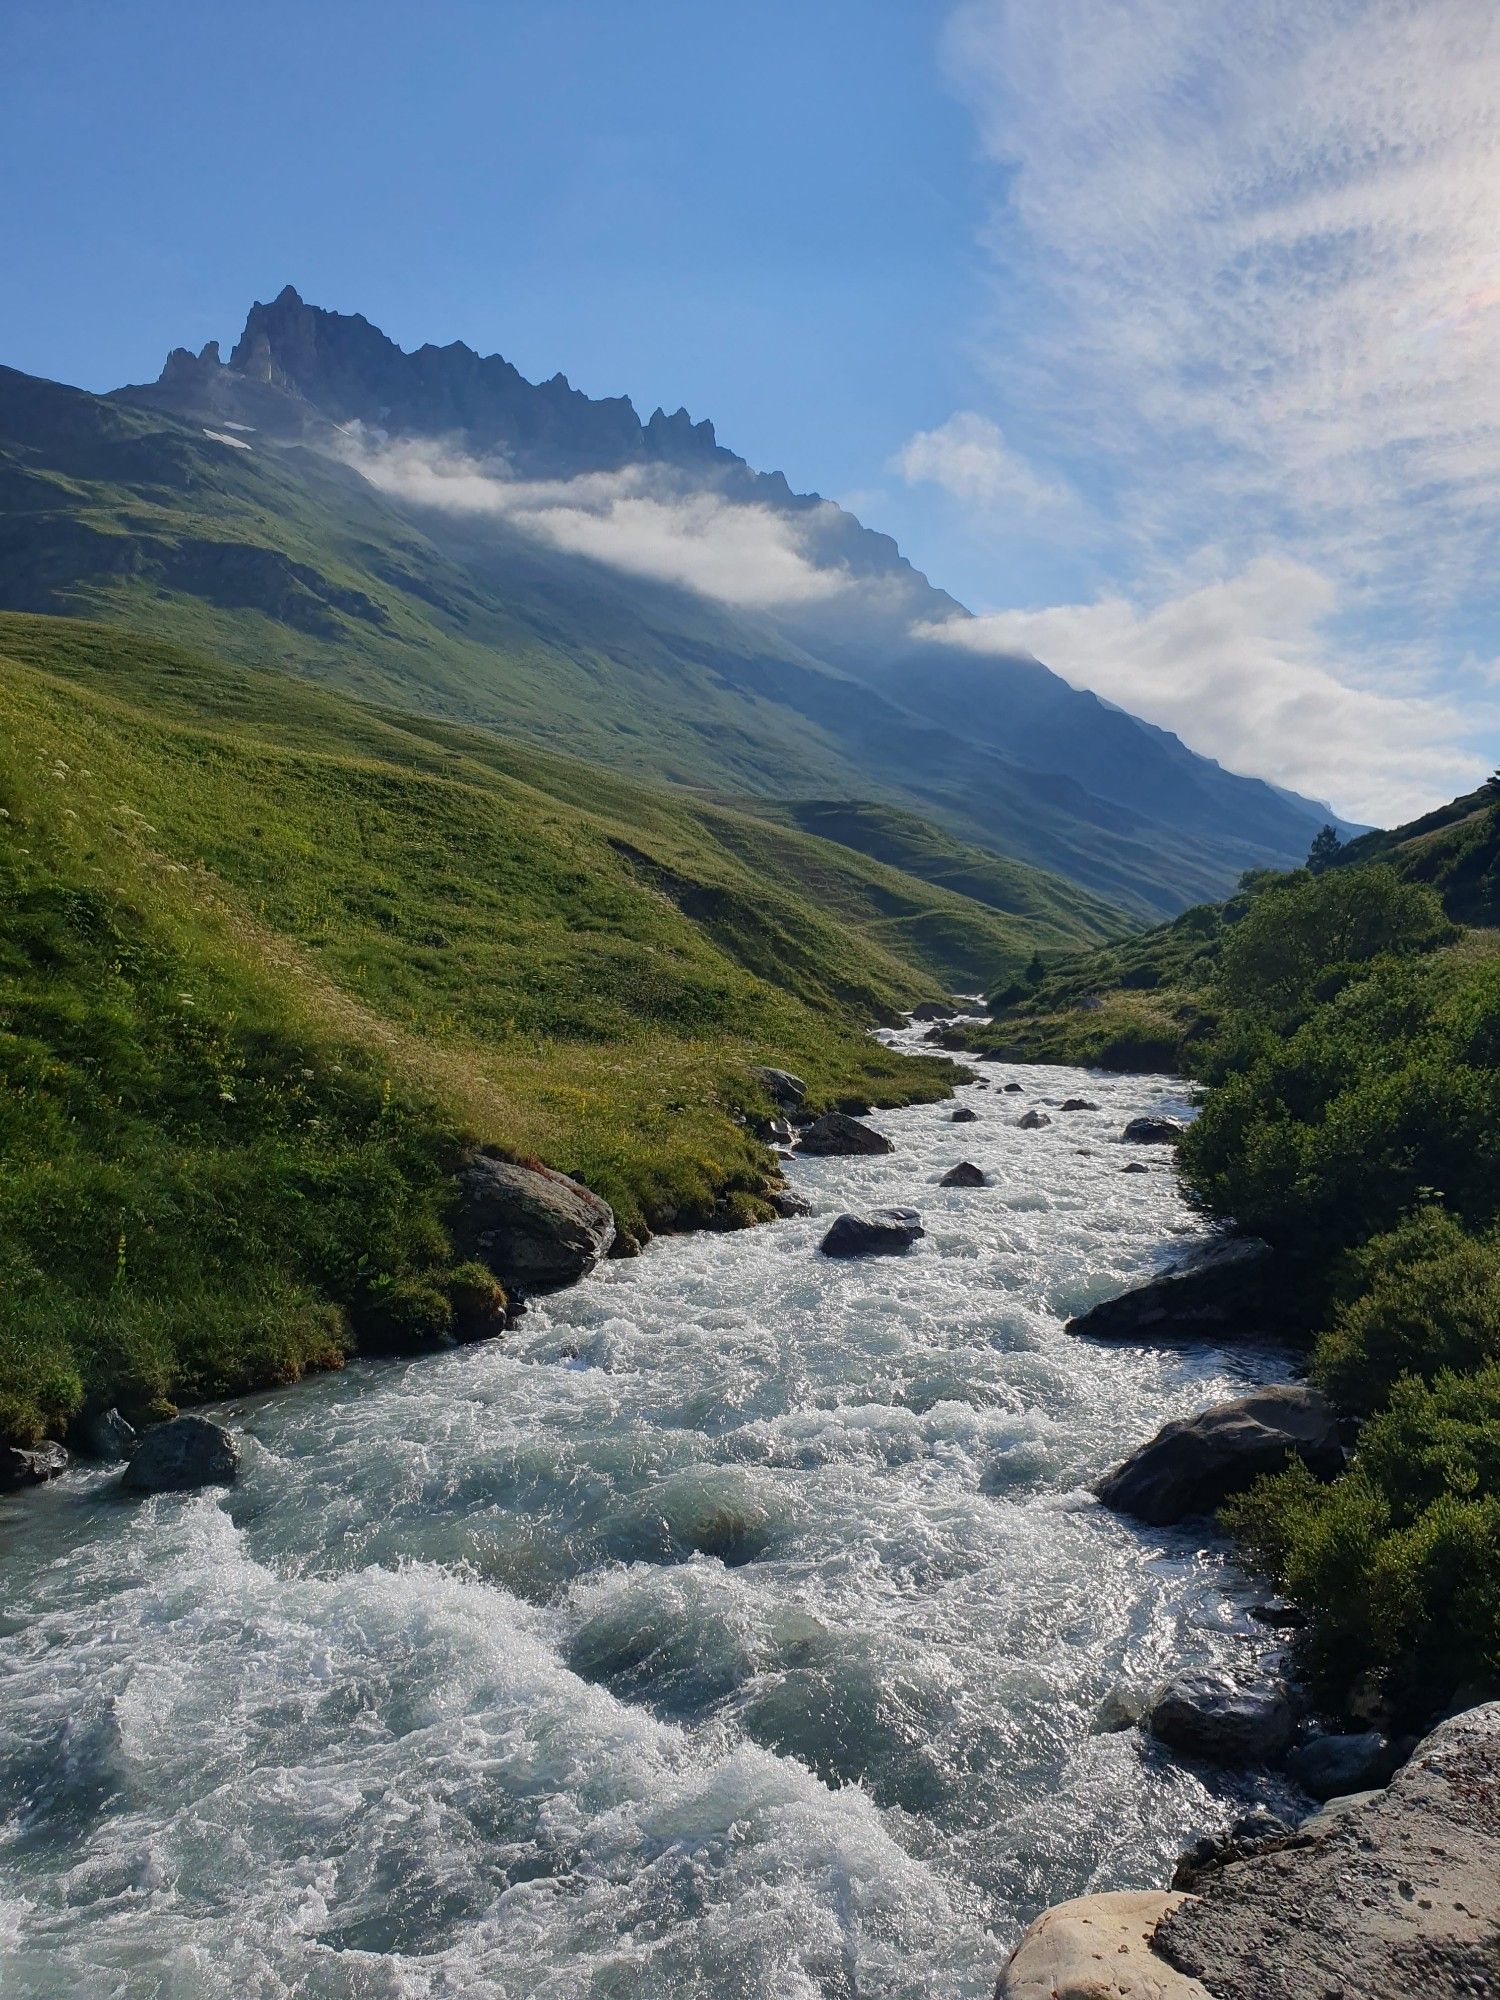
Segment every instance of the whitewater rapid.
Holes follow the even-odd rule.
[[[125,1502],[102,1470],[0,1504],[0,1992],[27,2000],[897,2000],[985,1996],[1019,1927],[1047,1903],[1095,1888],[1161,1885],[1185,1842],[1274,1794],[1268,1780],[1219,1781],[1174,1764],[1117,1723],[1119,1706],[1185,1663],[1250,1660],[1266,1651],[1249,1588],[1200,1532],[1140,1533],[1098,1508],[1088,1482],[1163,1421],[1282,1372],[1269,1352],[1112,1350],[1068,1339],[1062,1319],[1176,1257],[1203,1228],[1178,1198],[1167,1150],[1121,1146],[1127,1117],[1185,1109],[1174,1081],[992,1065],[958,1096],[981,1120],[954,1126],[954,1102],[873,1116],[897,1148],[886,1158],[795,1160],[787,1174],[815,1215],[753,1231],[665,1240],[534,1309],[506,1340],[401,1364],[367,1364],[227,1409],[247,1437],[241,1484],[233,1491]],[[815,1247],[836,1211],[880,1202],[918,1206],[929,1233],[907,1258],[832,1264]],[[1073,1094],[1100,1105],[1022,1132],[1015,1117]],[[934,1185],[961,1158],[983,1166],[993,1185],[969,1192]]]

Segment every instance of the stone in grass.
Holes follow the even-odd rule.
[[[820,1247],[823,1255],[835,1258],[904,1253],[919,1238],[925,1234],[918,1212],[908,1208],[892,1208],[858,1213],[846,1213],[837,1217],[825,1236]]]
[[[148,1493],[192,1490],[208,1485],[234,1484],[240,1464],[240,1445],[230,1431],[198,1415],[184,1415],[147,1429],[141,1436],[134,1453],[124,1469],[120,1483],[125,1490]]]
[[[987,1186],[987,1175],[974,1163],[964,1161],[955,1166],[942,1176],[939,1185],[950,1187],[973,1188]]]
[[[552,1169],[527,1166],[480,1152],[459,1173],[459,1198],[453,1222],[455,1245],[463,1259],[478,1259],[508,1288],[528,1294],[556,1291],[585,1277],[611,1249],[616,1233],[614,1213],[604,1200],[576,1180]]]

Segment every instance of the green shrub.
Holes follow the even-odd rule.
[[[1470,1237],[1446,1211],[1430,1206],[1350,1255],[1342,1277],[1343,1301],[1337,1306],[1331,1328],[1318,1339],[1314,1361],[1315,1375],[1345,1407],[1366,1412],[1381,1405],[1402,1374],[1430,1379],[1442,1372],[1478,1369],[1500,1360],[1500,1245]]]
[[[1398,1704],[1413,1714],[1431,1713],[1457,1688],[1500,1689],[1500,1366],[1469,1376],[1443,1375],[1430,1385],[1406,1378],[1395,1387],[1389,1408],[1366,1424],[1352,1469],[1332,1485],[1321,1486],[1300,1466],[1262,1482],[1226,1510],[1226,1519],[1246,1556],[1274,1575],[1287,1595],[1313,1615],[1306,1656],[1320,1690],[1336,1703],[1357,1674],[1374,1669],[1387,1677]]]
[[[1281,1013],[1304,1003],[1315,988],[1383,955],[1406,955],[1430,950],[1456,935],[1435,893],[1426,886],[1404,881],[1387,865],[1335,870],[1315,876],[1298,873],[1268,884],[1252,897],[1242,917],[1226,932],[1219,950],[1218,982],[1230,1006]]]

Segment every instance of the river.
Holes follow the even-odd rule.
[[[24,2000],[917,2000],[985,1996],[1020,1925],[1047,1903],[1095,1888],[1161,1885],[1188,1839],[1275,1794],[1268,1779],[1213,1782],[1112,1726],[1119,1700],[1185,1663],[1246,1660],[1266,1650],[1250,1590],[1201,1532],[1140,1533],[1097,1507],[1087,1483],[1165,1420],[1282,1372],[1268,1352],[1112,1350],[1068,1339],[1062,1318],[1162,1266],[1202,1230],[1177,1193],[1167,1150],[1120,1145],[1128,1116],[1184,1108],[1173,1080],[994,1065],[958,1095],[981,1119],[955,1127],[952,1103],[874,1115],[897,1149],[877,1160],[796,1160],[787,1173],[815,1216],[742,1233],[669,1239],[534,1308],[507,1339],[405,1363],[369,1363],[228,1409],[248,1438],[237,1489],[126,1503],[97,1469],[0,1504],[0,1992]],[[928,1235],[903,1259],[830,1263],[815,1248],[833,1213],[879,1202],[919,1206]],[[1024,1132],[1017,1113],[1075,1093],[1100,1105]],[[933,1184],[965,1157],[993,1180],[972,1192]]]

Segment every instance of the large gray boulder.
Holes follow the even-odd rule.
[[[1386,1789],[1318,1816],[1284,1846],[1229,1865],[1200,1885],[1200,1893],[1167,1913],[1151,1939],[1156,1953],[1219,2000],[1322,2000],[1335,1993],[1354,2000],[1494,2000],[1500,1993],[1500,1702],[1492,1702],[1443,1723],[1424,1740]]]
[[[1036,1130],[1051,1126],[1052,1120],[1047,1113],[1031,1108],[1016,1121],[1017,1128],[1025,1130]]]
[[[1265,1316],[1271,1308],[1270,1247],[1258,1238],[1220,1238],[1145,1284],[1099,1304],[1068,1322],[1069,1334],[1113,1340],[1171,1341],[1221,1337],[1227,1334],[1267,1331]]]
[[[806,1094],[806,1084],[801,1078],[781,1069],[769,1066],[759,1066],[752,1073],[780,1110],[794,1112],[800,1107]]]
[[[871,1156],[889,1154],[895,1149],[889,1139],[849,1114],[829,1111],[803,1131],[799,1143],[801,1152],[822,1156]]]
[[[1284,1692],[1272,1685],[1247,1686],[1218,1669],[1196,1669],[1179,1674],[1154,1703],[1145,1721],[1149,1733],[1171,1750],[1205,1762],[1238,1766],[1272,1762],[1283,1754],[1293,1738],[1294,1718]]]
[[[974,1108],[967,1106],[961,1106],[952,1113],[950,1121],[956,1124],[961,1123],[978,1122],[979,1114]]]
[[[1269,1388],[1213,1407],[1190,1419],[1172,1421],[1097,1484],[1094,1490],[1104,1505],[1154,1526],[1170,1525],[1190,1516],[1212,1512],[1230,1496],[1246,1490],[1263,1474],[1282,1470],[1294,1457],[1318,1476],[1329,1479],[1343,1469],[1344,1457],[1335,1411],[1321,1391],[1301,1385]]]
[[[835,1219],[820,1246],[823,1255],[835,1258],[904,1253],[925,1232],[918,1212],[909,1208],[889,1208],[860,1213],[845,1213]]]
[[[975,1163],[961,1162],[950,1169],[940,1178],[939,1185],[947,1187],[976,1188],[987,1185],[987,1176]]]
[[[1176,1144],[1181,1138],[1186,1128],[1180,1121],[1166,1116],[1146,1115],[1131,1120],[1125,1127],[1121,1136],[1125,1142],[1140,1144]]]
[[[54,1441],[47,1440],[33,1447],[0,1445],[0,1491],[11,1491],[45,1482],[58,1476],[69,1468],[69,1455],[65,1447]]]
[[[615,1236],[615,1218],[607,1202],[579,1183],[550,1169],[528,1167],[480,1154],[459,1175],[459,1198],[453,1221],[453,1236],[460,1255],[479,1259],[510,1289],[533,1294],[558,1290],[584,1277],[609,1251]]]
[[[141,1436],[121,1476],[120,1485],[128,1491],[148,1493],[192,1490],[208,1485],[231,1485],[237,1477],[240,1459],[240,1443],[230,1431],[200,1416],[186,1415],[149,1427]]]

